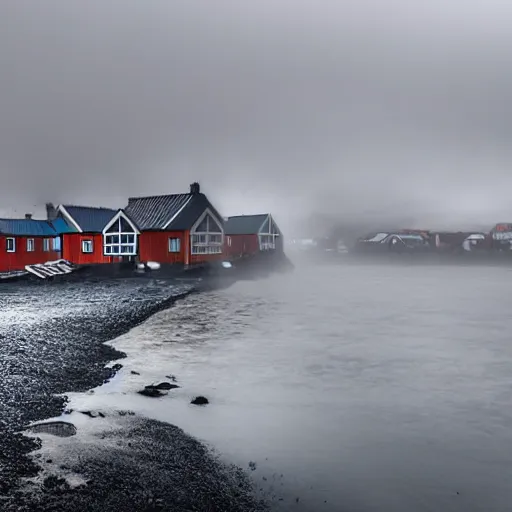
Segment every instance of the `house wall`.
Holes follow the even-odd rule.
[[[103,235],[101,234],[72,233],[62,235],[62,258],[68,260],[77,265],[96,264],[113,263],[121,260],[119,257],[111,256],[104,256],[103,251]],[[82,240],[93,240],[93,253],[82,253]]]
[[[189,245],[184,243],[188,238],[188,231],[143,231],[139,237],[139,257],[141,262],[154,261],[160,263],[185,263],[185,255]],[[169,252],[169,238],[176,238],[180,239],[180,253],[173,253]]]
[[[284,252],[284,239],[283,235],[281,235],[275,238],[275,250],[278,252]]]
[[[224,242],[224,251],[227,256],[236,257],[243,255],[247,255],[254,254],[259,252],[259,244],[258,235],[254,234],[249,235],[226,235]],[[231,245],[229,245],[228,240],[229,236],[231,240]]]
[[[215,261],[223,260],[225,257],[225,252],[218,254],[204,254],[190,255],[190,265],[191,265],[208,262]]]
[[[259,242],[259,237],[255,233],[250,235],[226,235],[224,243],[224,255],[231,257],[237,257],[243,255],[250,255],[258,253],[260,251]],[[284,250],[283,236],[279,236],[275,238],[275,250],[282,253]],[[231,246],[228,242],[228,236],[231,240]]]
[[[6,272],[16,270],[24,270],[25,266],[55,260],[60,258],[60,253],[53,251],[43,251],[43,241],[46,237],[50,239],[50,249],[52,249],[52,237],[22,236],[14,236],[2,235],[0,238],[0,272]],[[15,252],[7,252],[6,247],[6,238],[15,238]],[[34,239],[34,251],[27,252],[27,239]]]

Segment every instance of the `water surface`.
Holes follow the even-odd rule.
[[[253,476],[264,493],[274,499],[276,510],[375,511],[509,511],[512,496],[512,352],[510,302],[511,269],[474,267],[299,265],[295,273],[254,282],[241,282],[226,290],[193,296],[169,310],[160,313],[115,342],[115,347],[128,353],[125,370],[104,391],[104,401],[115,401],[121,408],[124,399],[140,412],[175,424],[215,447],[225,458],[247,467],[250,460],[257,463]],[[167,374],[175,374],[182,387],[158,403],[127,392]],[[203,409],[189,405],[190,397],[203,393],[212,403]],[[128,375],[129,369],[137,369],[142,376]]]

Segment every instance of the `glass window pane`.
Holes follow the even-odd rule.
[[[134,231],[133,229],[127,221],[122,216],[120,219],[120,224],[121,232],[133,233]]]
[[[222,231],[221,227],[220,227],[214,219],[214,218],[209,215],[208,216],[208,231],[214,233],[221,233]]]

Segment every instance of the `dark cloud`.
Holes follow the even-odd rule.
[[[182,191],[196,178],[226,214],[272,209],[285,226],[298,214],[320,211],[341,216],[413,214],[421,221],[508,216],[508,191],[512,184],[510,139],[512,134],[509,57],[511,8],[500,0],[433,2],[405,1],[315,2],[288,1],[228,2],[92,0],[86,2],[5,0],[0,7],[0,172],[4,182],[0,194],[4,210],[33,208],[48,199],[122,205],[127,195]]]

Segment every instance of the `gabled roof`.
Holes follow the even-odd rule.
[[[124,211],[129,218],[135,223],[140,230],[156,230],[183,231],[191,228],[204,211],[209,208],[222,224],[222,218],[203,193],[188,193],[186,194],[178,194],[142,197],[131,197]]]
[[[69,232],[73,229],[62,219],[58,219],[52,222],[44,220],[26,219],[0,219],[0,233],[5,235],[22,236],[43,236],[54,237],[62,233]]]
[[[111,220],[113,216],[117,214],[118,210],[108,208],[71,205],[60,205],[58,209],[64,216],[65,219],[69,215],[83,233],[101,233],[106,224]]]
[[[229,217],[224,226],[225,234],[228,235],[244,235],[257,234],[267,219],[270,214],[259,214],[255,215],[245,215]]]

